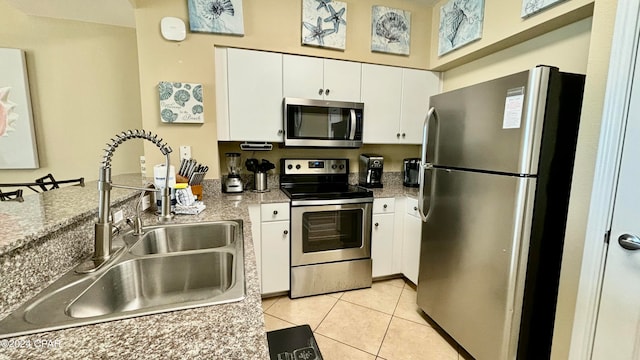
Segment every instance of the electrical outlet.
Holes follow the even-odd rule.
[[[147,194],[148,195],[144,195],[142,201],[142,211],[146,210],[147,209],[151,206],[151,196]]]
[[[191,147],[188,145],[181,145],[180,148],[180,160],[187,160],[191,159]]]
[[[119,210],[113,213],[113,224],[117,224],[123,221],[124,219],[123,210]]]

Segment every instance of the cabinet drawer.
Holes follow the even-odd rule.
[[[415,217],[420,218],[420,215],[418,209],[418,203],[417,199],[411,198],[407,198],[406,207],[407,214],[408,214]]]
[[[261,221],[264,222],[268,221],[272,221],[289,220],[289,203],[275,203],[271,204],[261,204]]]
[[[373,204],[373,210],[372,210],[374,214],[383,213],[394,213],[395,211],[395,199],[393,198],[375,198]]]

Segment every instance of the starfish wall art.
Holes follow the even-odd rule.
[[[302,0],[302,44],[323,47],[339,49],[344,50],[346,45],[347,9],[347,4],[343,2],[328,0]]]

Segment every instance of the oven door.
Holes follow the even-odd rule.
[[[297,201],[291,208],[291,265],[296,266],[367,258],[371,257],[371,233],[372,199],[343,199],[339,200],[323,200]]]

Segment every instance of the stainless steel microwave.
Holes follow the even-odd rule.
[[[319,147],[357,148],[362,147],[364,103],[316,100],[293,98],[284,98],[283,103],[284,146]]]

